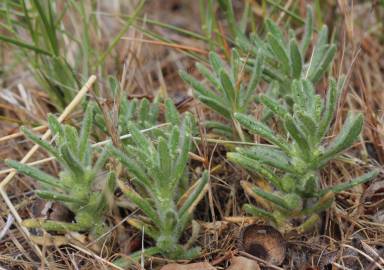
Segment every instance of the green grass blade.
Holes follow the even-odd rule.
[[[106,58],[112,50],[117,44],[120,40],[121,38],[127,31],[135,21],[139,15],[144,6],[145,0],[141,0],[137,5],[133,12],[133,14],[129,17],[128,18],[123,28],[116,36],[109,45],[107,49],[101,54],[96,63],[96,66],[103,64]]]
[[[0,40],[7,43],[12,44],[16,46],[31,50],[37,53],[46,55],[51,56],[53,55],[50,52],[43,49],[37,47],[31,44],[29,44],[25,42],[2,35],[0,35]]]

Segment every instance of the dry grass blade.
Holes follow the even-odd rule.
[[[377,260],[376,260],[366,253],[350,245],[343,244],[342,246],[353,250],[357,252],[363,256],[371,262],[375,264],[375,265],[380,268],[378,269],[383,269],[384,267],[382,264],[383,263],[378,263]],[[381,260],[382,262],[382,259]]]
[[[6,141],[17,138],[25,135],[21,132],[17,132],[6,136],[1,137],[0,139],[0,143],[4,143]],[[48,126],[41,126],[34,128],[31,130],[36,131],[42,131],[48,128],[46,127]]]
[[[135,38],[128,37],[124,37],[121,39],[126,40],[142,42],[146,43],[151,44],[157,45],[164,46],[181,50],[185,50],[193,52],[197,52],[202,54],[204,55],[208,55],[208,51],[198,48],[192,47],[187,45],[177,44],[159,41],[154,40],[150,40]]]

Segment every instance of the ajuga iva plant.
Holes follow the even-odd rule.
[[[235,41],[235,46],[238,48],[243,60],[247,63],[247,69],[252,69],[261,54],[264,58],[262,74],[263,79],[269,82],[273,81],[277,82],[277,87],[271,87],[271,91],[270,95],[277,97],[282,97],[286,99],[289,105],[293,103],[290,90],[290,85],[294,79],[304,79],[315,83],[319,81],[329,69],[332,63],[336,50],[336,45],[328,42],[328,29],[325,24],[318,32],[316,42],[313,42],[314,36],[313,10],[310,5],[307,8],[307,16],[305,22],[303,35],[299,39],[297,35],[292,29],[288,29],[288,35],[286,36],[277,24],[270,19],[266,19],[265,24],[265,35],[260,35],[254,32],[248,36],[244,34],[243,28],[238,25],[235,19],[232,4],[230,0],[219,0],[220,8],[224,9],[231,31],[232,37]],[[310,51],[310,43],[314,43],[313,47]]]
[[[75,215],[75,222],[69,223],[60,221],[40,219],[28,219],[23,221],[23,225],[30,228],[42,228],[48,231],[66,232],[69,231],[89,231],[94,236],[98,236],[105,232],[106,226],[104,222],[104,215],[107,209],[115,187],[115,177],[113,173],[105,174],[105,182],[103,190],[98,190],[93,187],[95,183],[96,177],[102,169],[108,158],[108,151],[104,150],[97,154],[92,148],[89,141],[90,132],[92,127],[94,106],[91,103],[87,108],[82,125],[80,135],[73,126],[60,124],[53,115],[48,115],[48,121],[49,127],[55,139],[55,145],[51,145],[49,142],[41,140],[38,136],[26,129],[22,128],[23,133],[32,141],[44,149],[60,163],[62,170],[59,174],[59,178],[50,175],[36,168],[11,160],[6,161],[7,165],[14,168],[19,172],[35,179],[41,184],[41,189],[35,191],[38,196],[46,200],[57,201],[62,203],[70,209]],[[96,154],[98,157],[94,164],[93,163]]]
[[[237,121],[234,117],[235,113],[246,113],[254,100],[257,86],[261,77],[261,73],[263,65],[263,56],[257,57],[252,69],[248,72],[245,70],[244,65],[241,61],[240,56],[237,50],[233,49],[231,53],[230,64],[224,62],[216,52],[209,52],[209,57],[210,69],[200,63],[195,63],[198,70],[209,83],[212,87],[207,87],[192,76],[183,71],[180,72],[181,78],[192,86],[198,99],[207,106],[227,119],[231,120],[235,129],[242,140],[244,140],[244,135]],[[220,130],[231,137],[232,129],[223,124],[215,123],[213,125],[216,129]]]
[[[167,98],[163,101],[159,98],[157,98],[151,102],[148,99],[144,98],[140,100],[134,99],[133,100],[123,99],[120,106],[119,119],[119,128],[121,134],[125,134],[129,132],[128,123],[135,122],[136,126],[140,129],[145,129],[150,128],[156,125],[160,124],[161,111],[165,112],[163,116],[165,122],[171,125],[177,125],[180,123],[179,114],[172,100]],[[161,128],[153,131],[155,133],[154,135],[160,136],[162,132]]]
[[[293,79],[306,79],[314,83],[318,82],[323,76],[328,69],[336,52],[336,45],[328,42],[328,29],[326,25],[322,27],[317,36],[317,40],[311,52],[307,51],[313,38],[313,13],[311,7],[307,7],[307,16],[305,24],[304,33],[300,41],[291,28],[287,38],[275,22],[269,19],[266,20],[265,26],[267,34],[262,38],[256,35],[255,33],[251,34],[249,40],[243,36],[238,35],[237,40],[237,44],[245,52],[255,56],[261,52],[265,58],[265,63],[263,73],[267,78],[278,81],[284,84],[291,83]],[[247,58],[250,62],[254,61],[252,57]],[[307,54],[309,54],[308,61],[305,61]]]
[[[117,127],[119,135],[125,135],[129,133],[128,124],[130,122],[134,122],[139,129],[147,129],[155,126],[165,121],[171,125],[178,125],[180,122],[179,114],[176,107],[170,98],[165,99],[160,96],[155,96],[152,101],[145,97],[140,99],[134,98],[132,99],[121,91],[119,83],[115,77],[109,77],[109,88],[113,96],[122,96],[116,100],[119,100],[117,118]],[[97,127],[101,129],[103,132],[107,133],[107,129],[104,116],[100,108],[96,113],[95,118]],[[155,129],[149,132],[155,136],[163,136],[164,134],[163,129]]]
[[[190,149],[192,144],[191,129],[191,117],[187,114],[181,126],[173,126],[168,137],[159,137],[158,142],[154,143],[146,136],[142,134],[135,124],[131,122],[128,127],[132,136],[134,143],[125,145],[123,151],[112,146],[110,148],[111,154],[117,158],[126,168],[132,180],[134,188],[119,182],[119,186],[127,197],[141,210],[145,217],[141,219],[130,218],[128,222],[156,241],[156,250],[165,256],[173,259],[190,258],[198,255],[198,248],[187,249],[178,242],[187,226],[190,224],[193,211],[196,205],[203,196],[207,187],[208,177],[206,173],[188,189],[183,193],[183,183],[188,177],[186,173]]]
[[[160,108],[160,103],[158,100],[151,102],[146,98],[140,99],[130,99],[127,97],[123,97],[119,105],[118,119],[118,123],[117,127],[120,135],[128,134],[128,129],[127,124],[131,121],[135,122],[140,129],[148,128],[158,124],[158,120]],[[107,131],[104,116],[99,108],[96,114],[95,118],[97,127],[101,129],[103,132],[107,133]]]
[[[248,204],[244,205],[245,211],[253,215],[261,216],[270,220],[282,230],[289,230],[293,227],[286,226],[292,218],[303,218],[303,223],[295,229],[302,231],[308,229],[318,218],[318,213],[325,209],[329,208],[333,200],[335,192],[339,192],[370,180],[376,175],[378,171],[372,171],[349,182],[322,189],[319,182],[319,169],[342,152],[351,146],[361,132],[363,125],[363,115],[349,113],[340,133],[329,143],[325,143],[325,137],[331,125],[337,105],[338,88],[341,86],[331,79],[325,102],[316,94],[312,83],[308,80],[293,80],[292,89],[294,104],[292,112],[288,110],[276,100],[265,95],[261,97],[261,102],[272,111],[275,117],[284,125],[284,134],[280,135],[273,131],[266,125],[245,114],[240,113],[234,114],[240,124],[252,133],[261,136],[272,145],[260,145],[250,148],[237,148],[236,152],[227,153],[229,159],[243,167],[262,176],[271,184],[272,188],[267,190],[247,182],[242,182],[243,189],[260,202],[264,209]]]

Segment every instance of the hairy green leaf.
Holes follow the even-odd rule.
[[[311,156],[311,147],[310,143],[305,135],[300,129],[297,125],[293,118],[289,115],[286,115],[284,125],[287,130],[299,147],[301,151],[301,152],[308,161]]]
[[[198,98],[205,104],[212,109],[223,116],[228,119],[231,119],[231,114],[230,110],[226,105],[226,104],[221,103],[217,98],[213,98],[204,96],[199,96]]]
[[[239,153],[232,152],[228,152],[230,153],[227,153],[227,158],[233,162],[238,164],[243,167],[251,171],[259,174],[266,178],[269,181],[277,188],[281,189],[281,183],[279,178],[269,169],[261,165],[261,164],[262,163],[257,160],[248,157]]]
[[[379,170],[375,169],[361,176],[354,179],[349,182],[344,183],[333,186],[329,188],[323,189],[319,194],[319,196],[324,196],[327,192],[332,191],[333,193],[337,193],[351,188],[357,185],[359,185],[367,182],[371,180],[376,177],[379,173]]]
[[[301,54],[304,55],[305,55],[311,39],[313,34],[313,10],[310,5],[308,5],[306,11],[307,9],[307,15],[305,25],[304,33],[300,48],[301,50]]]
[[[281,196],[275,195],[275,194],[263,191],[262,189],[256,186],[253,186],[252,189],[253,192],[257,195],[267,200],[284,209],[289,210],[293,210],[293,209]]]
[[[244,204],[243,206],[243,210],[247,213],[253,216],[259,216],[257,217],[268,218],[266,219],[271,220],[275,221],[275,219],[272,213],[269,212],[260,208],[254,206],[250,204]]]
[[[296,172],[294,168],[291,163],[291,161],[287,155],[283,152],[270,146],[257,145],[250,148],[236,148],[237,152],[246,156],[252,159],[254,159],[262,163],[285,171],[294,173]]]
[[[291,39],[289,43],[290,61],[290,62],[292,66],[292,74],[293,78],[295,78],[299,79],[302,71],[303,65],[303,58],[297,44],[295,40]]]
[[[325,109],[323,113],[322,118],[319,125],[318,136],[319,140],[325,136],[328,131],[333,118],[334,117],[337,105],[337,90],[336,83],[334,80],[330,80],[329,85],[330,85],[328,89],[327,94],[325,106]]]
[[[63,186],[59,179],[56,178],[40,170],[35,168],[18,162],[13,160],[5,160],[5,162],[8,166],[13,168],[22,173],[50,186],[58,188],[63,188]]]
[[[277,39],[272,34],[268,34],[267,36],[268,42],[276,58],[280,63],[282,67],[284,74],[289,75],[291,74],[291,67],[289,57],[287,52],[284,47],[283,43]]]
[[[273,134],[272,130],[269,127],[262,123],[254,120],[254,119],[247,115],[239,113],[235,113],[235,117],[239,122],[242,125],[246,128],[250,130],[250,132],[259,135],[265,139],[278,146],[285,152],[289,152],[289,148],[287,144],[285,143],[283,139]]]
[[[225,92],[227,99],[232,103],[234,103],[236,100],[236,91],[234,83],[230,78],[226,72],[222,69],[221,68],[220,74],[219,72],[220,76],[221,83]]]
[[[328,147],[324,151],[320,158],[320,164],[322,165],[330,159],[333,158],[342,151],[350,147],[360,134],[363,127],[363,118],[362,114],[352,115],[354,114],[349,113],[347,119],[344,124],[341,131]]]

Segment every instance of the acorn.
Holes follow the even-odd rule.
[[[239,241],[239,250],[247,253],[251,255],[259,258],[271,264],[276,265],[281,265],[285,258],[286,250],[286,242],[280,232],[271,226],[263,225],[252,224],[243,228],[240,234]]]

